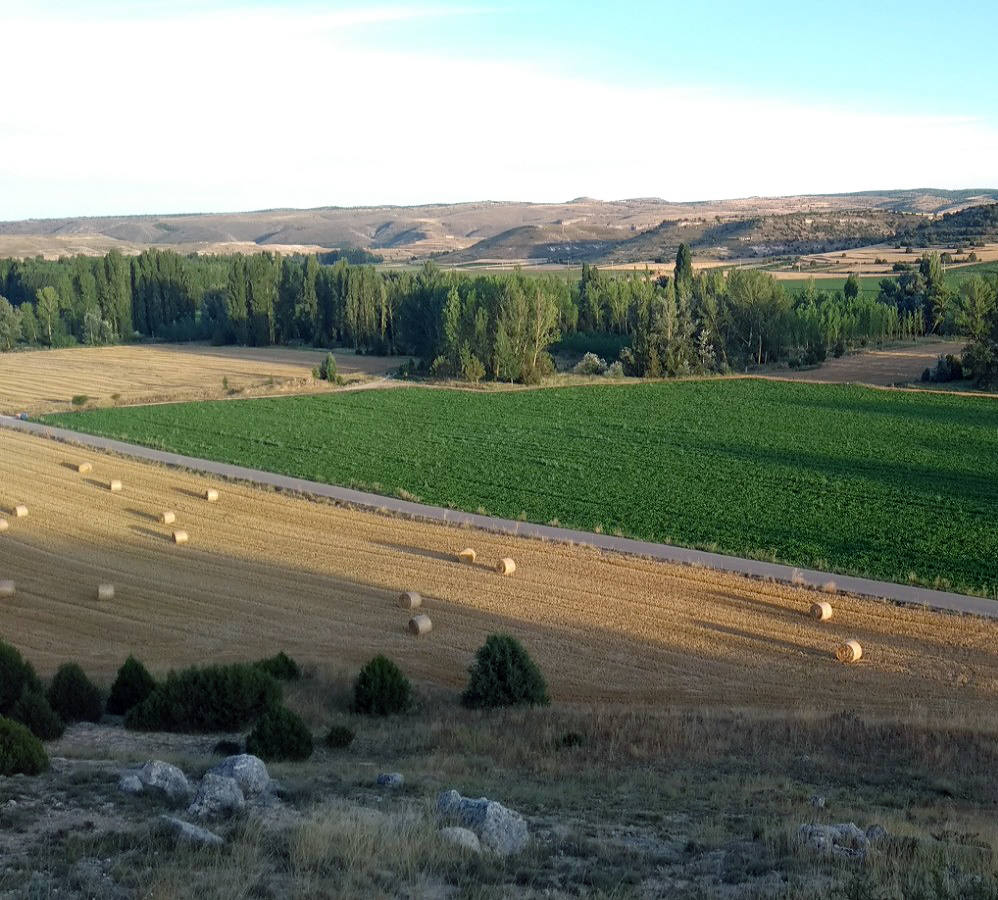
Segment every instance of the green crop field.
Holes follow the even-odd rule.
[[[198,456],[391,494],[414,495],[428,503],[626,535],[847,572],[993,594],[998,586],[998,402],[993,399],[741,379],[486,393],[414,388],[365,391],[312,397],[274,398],[107,409],[47,416],[49,423]]]

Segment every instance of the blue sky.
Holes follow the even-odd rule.
[[[0,27],[8,53],[5,70],[31,72],[32,101],[0,107],[0,218],[496,199],[562,200],[575,196],[661,196],[675,200],[901,187],[998,187],[998,63],[987,45],[998,32],[998,3],[979,2],[698,3],[605,3],[385,4],[218,2],[79,3],[0,0]]]

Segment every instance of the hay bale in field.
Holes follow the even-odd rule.
[[[0,583],[0,597],[12,597],[15,593],[15,582],[12,580],[2,580]]]
[[[4,518],[0,518],[0,532],[3,532],[9,529],[9,525],[8,521]]]
[[[858,661],[862,656],[863,651],[861,645],[855,640],[848,640],[837,648],[836,653],[836,658],[841,662],[846,663]]]
[[[188,533],[184,530],[175,530],[173,533],[173,539],[175,544],[186,544],[189,538]]]
[[[408,629],[410,633],[416,636],[421,636],[428,633],[432,630],[432,622],[428,616],[424,614],[420,614],[411,618],[408,624]]]
[[[217,489],[206,489],[204,493],[204,499],[208,502],[217,502],[219,495]]]
[[[160,521],[164,524],[173,524],[176,520],[176,514],[172,511],[163,511],[160,516]]]
[[[814,619],[820,621],[826,621],[832,618],[833,610],[831,604],[825,601],[812,603],[810,609],[810,616]]]
[[[501,575],[507,576],[515,573],[516,567],[514,560],[510,558],[503,558],[496,564],[496,571]]]
[[[469,547],[462,550],[458,553],[458,557],[459,561],[471,564],[475,563],[477,556],[476,551],[472,548]]]
[[[28,516],[28,506],[21,504],[17,504],[14,509],[14,514],[16,518],[24,518]]]
[[[122,491],[122,484],[120,480],[114,479],[109,482],[109,490],[114,493]]]
[[[99,584],[97,594],[99,601],[109,601],[114,599],[115,591],[113,584]]]
[[[421,607],[422,603],[422,597],[418,592],[412,591],[403,591],[398,598],[398,604],[400,608],[407,609],[413,609]]]
[[[829,580],[822,584],[821,587],[822,592],[833,594],[837,593],[837,586],[835,580]]]
[[[84,462],[77,465],[77,470],[79,474],[87,474],[92,472],[92,464],[88,462]]]

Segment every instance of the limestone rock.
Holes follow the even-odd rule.
[[[271,781],[265,763],[257,757],[249,754],[239,754],[227,758],[208,771],[213,774],[234,779],[245,796],[252,796],[266,792],[271,785]]]
[[[455,790],[443,791],[438,797],[437,809],[442,818],[454,821],[475,832],[484,848],[500,856],[506,856],[521,852],[529,842],[528,827],[522,816],[497,802],[482,798],[475,799],[463,797]]]
[[[861,860],[865,858],[870,846],[870,841],[865,833],[853,823],[831,824],[805,824],[800,826],[796,834],[796,842],[800,847],[820,855]]]
[[[241,811],[245,806],[245,798],[235,778],[213,774],[209,772],[203,778],[187,811],[190,816],[200,819],[214,821],[225,819]]]
[[[145,789],[160,792],[173,802],[186,800],[190,793],[190,786],[183,772],[176,766],[157,760],[148,762],[138,771],[137,776]]]
[[[139,777],[134,774],[123,774],[118,783],[119,790],[132,795],[137,795],[142,793],[144,789],[143,784]]]
[[[440,829],[439,834],[444,841],[454,844],[477,854],[482,853],[482,846],[477,836],[474,832],[467,828],[456,826],[448,826]]]
[[[404,782],[404,778],[402,774],[398,773],[380,773],[377,777],[377,784],[380,786],[394,789],[403,787]]]
[[[224,842],[220,836],[208,830],[168,815],[161,815],[159,818],[160,828],[176,835],[179,841],[204,846],[221,846]]]

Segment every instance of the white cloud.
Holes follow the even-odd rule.
[[[351,28],[403,18],[468,12],[428,7],[416,11],[387,8],[354,12],[318,13],[268,11],[177,15],[150,21],[64,21],[28,16],[0,22],[5,38],[5,73],[27,73],[16,101],[0,105],[0,219],[28,216],[501,199],[560,200],[583,194],[610,198],[656,195],[676,200],[910,186],[990,186],[998,153],[998,128],[970,119],[826,108],[679,86],[629,87],[602,80],[567,77],[544,67],[373,50],[352,43]]]

